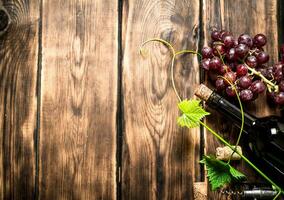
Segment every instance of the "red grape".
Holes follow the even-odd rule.
[[[279,86],[279,90],[282,92],[284,92],[284,80],[282,80],[281,82],[280,80]]]
[[[279,92],[279,94],[276,94],[275,99],[276,104],[280,105],[280,106],[284,105],[284,92]]]
[[[244,44],[248,46],[248,47],[252,47],[253,43],[253,41],[251,37],[247,34],[241,34],[238,39],[238,43],[240,44]]]
[[[202,57],[205,58],[212,58],[213,56],[213,51],[211,47],[203,47],[201,51]]]
[[[232,85],[236,80],[236,74],[234,72],[230,71],[230,72],[225,73],[224,76],[226,84],[230,85],[229,84],[231,83]]]
[[[231,33],[225,30],[221,30],[220,33],[220,39],[224,40],[223,39],[224,37],[230,35],[231,35]]]
[[[275,80],[278,84],[283,78],[283,74],[282,70],[276,70],[273,74]]]
[[[236,96],[236,92],[235,91],[232,87],[233,86],[228,86],[225,91],[226,91],[226,94],[230,97],[235,97]]]
[[[214,70],[218,70],[221,66],[222,65],[222,61],[217,57],[213,57],[210,61],[209,64],[210,69]]]
[[[201,63],[201,67],[206,70],[208,71],[209,70],[209,66],[210,60],[209,58],[204,58],[206,59],[202,59]]]
[[[277,72],[275,71],[279,70],[283,69],[283,64],[281,63],[276,63],[273,67],[273,72]]]
[[[216,31],[212,31],[211,36],[212,40],[214,41],[218,41],[220,38],[220,33],[219,32],[215,30]]]
[[[235,46],[234,45],[234,39],[232,35],[227,35],[222,38],[222,39],[225,47],[228,48]]]
[[[261,47],[265,45],[267,41],[266,36],[262,34],[258,34],[254,36],[253,42],[256,47]]]
[[[214,44],[213,49],[213,53],[215,56],[219,56],[224,54],[226,50],[225,49],[224,45],[220,44]]]
[[[256,56],[257,60],[258,63],[262,64],[268,62],[269,58],[269,55],[266,53],[262,51],[263,52],[261,52]]]
[[[229,66],[225,65],[221,65],[221,66],[218,71],[220,71],[218,72],[222,75],[226,73],[227,72],[231,71],[231,68]]]
[[[238,86],[239,86],[244,89],[247,89],[252,83],[252,79],[248,76],[242,76],[238,81]]]
[[[239,64],[236,69],[236,72],[237,76],[242,77],[240,76],[245,76],[248,72],[248,68],[243,64]]]
[[[225,86],[226,88],[225,82],[223,78],[217,78],[217,81],[216,79],[215,84],[217,91],[221,91],[225,89]]]
[[[240,92],[240,97],[242,101],[251,101],[253,98],[253,92],[252,91],[248,89],[245,89]]]
[[[259,80],[255,80],[257,81],[254,81],[251,85],[249,89],[255,94],[259,94],[263,92],[266,88],[265,84],[261,81]]]
[[[257,70],[266,78],[270,80],[271,79],[273,79],[273,68],[271,65],[270,67],[264,68],[258,68]]]
[[[238,57],[235,51],[235,48],[231,48],[226,52],[225,56],[227,60],[228,59],[230,61],[236,61]]]
[[[236,50],[236,54],[240,57],[242,58],[247,55],[247,54],[249,50],[248,46],[244,44],[238,44],[235,49]]]
[[[255,68],[256,67],[258,63],[257,62],[257,58],[254,56],[248,56],[246,60],[246,64],[250,67]]]

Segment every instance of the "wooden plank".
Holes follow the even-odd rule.
[[[0,199],[33,199],[35,189],[36,151],[34,136],[36,132],[37,100],[36,88],[37,76],[38,44],[38,31],[39,5],[37,1],[11,0],[9,1],[4,1],[4,5],[11,17],[11,22],[10,26],[5,34],[1,36],[0,41],[0,128],[1,132],[0,141],[1,146],[0,151]]]
[[[266,50],[270,55],[270,63],[276,62],[278,58],[278,48],[277,41],[278,43],[277,14],[277,0],[259,0],[248,1],[236,0],[232,1],[218,0],[211,0],[207,1],[203,1],[203,17],[202,15],[203,23],[204,41],[202,42],[206,45],[210,39],[210,30],[214,27],[221,29],[230,30],[236,37],[242,33],[247,33],[253,36],[258,33],[264,33],[268,39]],[[237,128],[233,130],[231,125],[221,116],[216,111],[212,111],[212,115],[208,117],[207,123],[215,130],[224,133],[224,137],[233,143],[235,143],[238,132]],[[277,110],[268,107],[265,102],[265,94],[256,101],[256,102],[246,106],[246,111],[259,116],[265,116],[271,114],[277,114]],[[257,174],[250,168],[242,162],[242,164],[237,167],[246,174],[248,174],[248,182],[255,182],[260,179],[259,175]],[[220,145],[215,138],[208,133],[206,135],[206,143],[208,153],[214,153],[216,147]],[[227,199],[227,197],[218,193],[210,193],[209,198],[216,199]]]
[[[51,0],[43,0],[42,59],[41,107],[40,148],[40,179],[39,198],[44,199],[116,199],[116,123],[117,91],[117,0],[98,1],[86,0],[79,1]]]
[[[124,130],[122,172],[122,199],[193,199],[193,182],[199,179],[199,129],[179,129],[176,121],[179,114],[177,106],[178,101],[172,88],[170,74],[171,53],[165,46],[155,43],[149,44],[145,47],[149,50],[147,58],[143,59],[138,52],[140,44],[148,39],[156,37],[169,41],[177,50],[186,49],[197,49],[199,40],[199,1],[163,1],[139,0],[135,1],[123,1],[123,47],[124,51],[123,62],[123,82]],[[181,56],[176,64],[175,73],[175,78],[178,90],[184,98],[193,96],[193,84],[199,83],[199,68],[197,58],[193,56]]]

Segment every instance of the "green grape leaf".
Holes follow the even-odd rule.
[[[180,126],[183,127],[185,126],[189,128],[193,128],[199,126],[199,123],[201,119],[210,114],[211,113],[206,112],[200,105],[200,100],[190,99],[192,100],[184,100],[179,103],[178,106],[182,114],[178,119],[177,121]]]
[[[208,156],[204,155],[202,161],[201,159],[200,163],[205,164],[207,172],[207,176],[211,185],[212,190],[214,191],[226,185],[231,183],[233,181],[240,181],[244,179],[245,179],[245,175],[233,168],[231,165],[220,160],[218,160],[211,156]]]
[[[232,176],[233,176],[235,180],[240,181],[241,181],[246,179],[246,176],[231,166],[229,164],[230,168],[230,172]]]

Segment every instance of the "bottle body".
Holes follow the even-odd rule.
[[[284,187],[284,159],[283,161],[284,153],[284,119],[278,116],[270,116],[262,118],[258,118],[252,115],[245,113],[244,116],[244,125],[243,146],[247,153],[248,152],[252,160],[257,163],[259,167],[276,181],[280,186]],[[206,101],[206,104],[211,108],[216,110],[230,120],[239,127],[241,127],[242,119],[242,114],[239,108],[234,105],[202,84],[196,92],[197,96]]]

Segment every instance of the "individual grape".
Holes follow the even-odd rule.
[[[248,69],[244,64],[240,64],[238,65],[237,65],[236,69],[236,73],[238,77],[244,76],[248,73]]]
[[[201,51],[202,57],[205,58],[212,58],[213,56],[213,51],[211,47],[203,47]]]
[[[257,72],[258,71],[266,78],[270,80],[271,79],[273,79],[273,68],[272,66],[268,67],[263,66],[259,68],[257,68]]]
[[[220,44],[214,44],[213,49],[213,53],[215,56],[219,56],[224,54],[226,50],[225,49],[224,45]]]
[[[253,82],[249,88],[254,94],[259,94],[263,92],[264,90],[265,92],[266,87],[264,83],[262,81],[258,80],[257,80]]]
[[[278,63],[274,65],[273,68],[273,77],[276,81],[278,84],[283,78],[283,64],[279,63]]]
[[[225,56],[228,61],[235,61],[239,58],[238,57],[236,53],[235,48],[231,48],[226,52]]]
[[[204,58],[206,59],[202,59],[201,64],[201,66],[203,69],[208,71],[209,70],[209,66],[210,60],[209,58]]]
[[[236,80],[236,76],[235,72],[229,71],[231,72],[226,72],[224,75],[225,81],[228,86],[231,82],[232,85]]]
[[[212,31],[211,36],[212,40],[214,41],[218,41],[220,39],[220,35],[219,31],[215,30],[216,31]]]
[[[225,91],[226,91],[226,94],[230,97],[235,97],[236,95],[236,91],[231,87],[233,86],[228,86]]]
[[[214,57],[210,60],[209,65],[210,69],[217,71],[221,66],[222,65],[222,61],[217,57]]]
[[[232,35],[227,35],[223,37],[222,36],[222,40],[223,42],[225,47],[228,48],[235,46],[234,45],[234,39]]]
[[[222,41],[224,37],[227,36],[231,35],[231,33],[225,30],[221,30],[220,33],[220,38]]]
[[[246,89],[250,87],[252,83],[252,79],[248,76],[242,76],[238,81],[238,86],[239,86],[244,89]]]
[[[222,75],[225,74],[227,72],[231,71],[231,68],[229,66],[225,65],[221,65],[221,66],[218,71],[220,72],[218,73]]]
[[[268,62],[269,59],[269,55],[266,53],[262,51],[263,52],[261,52],[256,56],[257,60],[258,63],[261,64]]]
[[[276,94],[275,99],[275,103],[281,106],[284,105],[284,92],[279,92],[279,94]]]
[[[283,78],[283,73],[281,69],[280,70],[276,70],[273,74],[274,79],[278,84]]]
[[[258,34],[254,36],[253,43],[256,47],[261,47],[265,45],[267,41],[266,36],[262,34]]]
[[[240,44],[244,44],[248,46],[248,47],[252,47],[253,43],[253,41],[251,37],[247,34],[241,34],[238,39],[238,43]]]
[[[247,45],[243,44],[238,44],[235,49],[236,50],[236,54],[241,58],[242,58],[247,55],[248,51],[249,51],[249,47]]]
[[[282,70],[283,68],[283,64],[281,63],[278,63],[274,64],[273,68],[273,72],[275,72],[279,70]]]
[[[284,80],[282,80],[281,82],[280,80],[279,87],[279,91],[284,92]]]
[[[225,82],[223,78],[217,78],[217,80],[215,82],[215,86],[218,92],[219,90],[219,92],[223,90],[224,90],[226,86]]]
[[[269,72],[268,72],[267,68],[257,68],[257,71],[261,73],[263,76],[267,78],[269,76]]]
[[[248,56],[246,60],[246,64],[250,67],[255,68],[256,67],[258,63],[257,62],[257,58],[254,56]]]
[[[247,102],[247,101],[251,101],[253,98],[253,92],[252,91],[248,89],[243,89],[245,90],[241,90],[240,95],[241,100]]]

